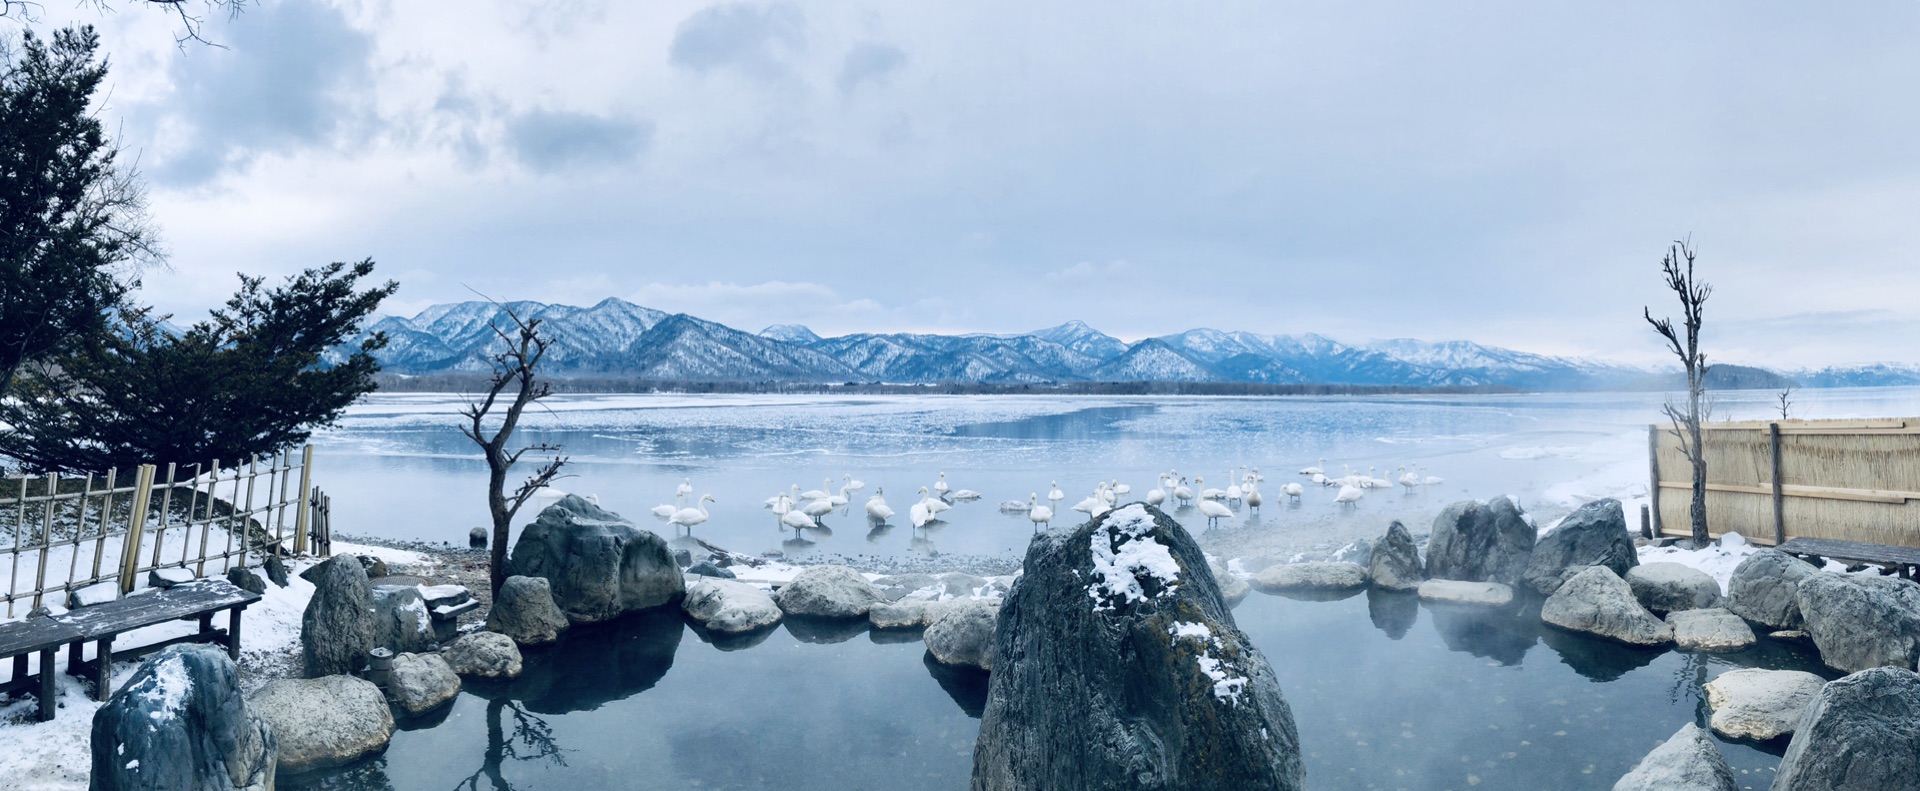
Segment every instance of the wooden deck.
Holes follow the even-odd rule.
[[[1920,579],[1920,549],[1829,539],[1806,538],[1802,537],[1788,540],[1776,547],[1781,551],[1797,557],[1813,559],[1829,559],[1876,565],[1893,570],[1908,579]]]

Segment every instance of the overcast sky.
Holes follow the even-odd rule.
[[[116,13],[46,8],[42,29],[71,13],[99,24],[114,65],[106,113],[148,177],[173,269],[146,276],[146,298],[189,319],[232,293],[235,271],[279,275],[328,261],[371,257],[403,287],[386,312],[487,296],[587,304],[611,295],[751,329],[800,322],[820,331],[1024,331],[1078,318],[1128,340],[1196,327],[1370,338],[1466,339],[1549,353],[1656,362],[1661,348],[1639,314],[1678,312],[1658,275],[1667,242],[1690,234],[1715,293],[1708,305],[1708,352],[1718,360],[1790,366],[1877,360],[1920,362],[1920,2],[1376,2],[967,1],[954,3],[458,2],[263,0],[204,29],[222,48],[174,45],[177,22],[124,0]]]

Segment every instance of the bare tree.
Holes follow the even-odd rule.
[[[183,46],[190,41],[217,47],[222,46],[202,36],[207,14],[225,14],[231,18],[240,16],[249,0],[154,0],[127,0],[134,7],[147,7],[177,18],[180,28],[176,36],[176,44]],[[24,25],[39,23],[41,3],[36,0],[0,0],[0,20],[15,20]],[[103,14],[115,11],[115,3],[110,0],[83,0],[78,5],[90,5]]]
[[[1779,411],[1781,420],[1786,420],[1790,418],[1790,409],[1793,404],[1792,397],[1798,389],[1797,385],[1790,382],[1777,394]]]
[[[527,407],[551,394],[550,384],[537,379],[536,370],[552,340],[540,333],[541,319],[522,319],[512,309],[502,306],[502,311],[514,327],[505,329],[496,323],[489,325],[506,347],[491,358],[493,370],[485,396],[469,403],[461,412],[468,422],[460,431],[481,448],[489,468],[488,505],[492,523],[490,573],[492,590],[497,595],[507,576],[507,547],[512,519],[537,491],[563,476],[558,473],[567,462],[558,445],[537,442],[511,450],[507,448]],[[528,453],[551,454],[547,461],[510,493],[505,490],[509,470]],[[497,426],[487,429],[488,419],[501,404],[503,394],[511,397]]]
[[[1702,424],[1712,408],[1706,401],[1706,377],[1709,367],[1706,356],[1699,348],[1699,335],[1702,323],[1702,308],[1712,291],[1711,285],[1697,281],[1695,274],[1695,252],[1685,239],[1673,243],[1661,263],[1666,286],[1677,295],[1683,309],[1683,327],[1677,331],[1671,318],[1654,319],[1648,307],[1643,309],[1643,316],[1666,341],[1669,349],[1680,359],[1685,370],[1688,392],[1684,411],[1670,399],[1662,407],[1671,424],[1671,431],[1679,440],[1682,452],[1692,466],[1692,497],[1689,511],[1692,539],[1697,548],[1709,543],[1706,509],[1707,464],[1702,447]]]

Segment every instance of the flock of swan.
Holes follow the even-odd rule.
[[[1195,508],[1213,526],[1234,515],[1233,505],[1238,504],[1255,514],[1266,501],[1260,486],[1266,480],[1257,467],[1237,467],[1226,474],[1227,488],[1208,487],[1204,476],[1196,476],[1190,481],[1173,469],[1156,477],[1156,486],[1144,495],[1144,502],[1158,507],[1172,501],[1178,509]],[[847,473],[837,488],[829,477],[819,489],[802,491],[798,483],[764,501],[783,529],[823,529],[825,516],[846,508],[866,484]],[[1350,507],[1363,499],[1369,490],[1403,486],[1408,492],[1445,483],[1443,478],[1425,474],[1425,468],[1414,464],[1397,467],[1397,480],[1374,477],[1378,468],[1371,466],[1362,475],[1345,464],[1339,478],[1326,474],[1324,457],[1317,464],[1298,471],[1311,484],[1337,489],[1333,503]],[[944,471],[932,485],[918,488],[919,499],[908,508],[908,521],[917,529],[940,521],[940,514],[958,504],[982,499],[981,493],[968,489],[951,489]],[[653,516],[689,530],[711,518],[705,504],[716,501],[711,493],[694,498],[692,481],[686,478],[676,487],[674,502],[653,507]],[[1067,494],[1052,480],[1042,505],[1040,492],[1032,492],[1027,501],[1007,500],[998,505],[1001,512],[1025,515],[1036,528],[1049,525]],[[1098,483],[1092,493],[1069,508],[1092,519],[1106,513],[1133,491],[1130,486],[1115,479]],[[884,487],[877,487],[863,509],[872,525],[884,525],[897,514],[886,499]],[[1288,482],[1277,488],[1291,502],[1300,502],[1307,490],[1301,482]]]

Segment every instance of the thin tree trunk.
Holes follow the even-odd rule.
[[[1700,419],[1696,408],[1694,419],[1689,427],[1694,455],[1692,462],[1692,495],[1689,512],[1691,523],[1692,537],[1695,548],[1706,547],[1710,541],[1708,528],[1706,502],[1707,464],[1701,439]]]

